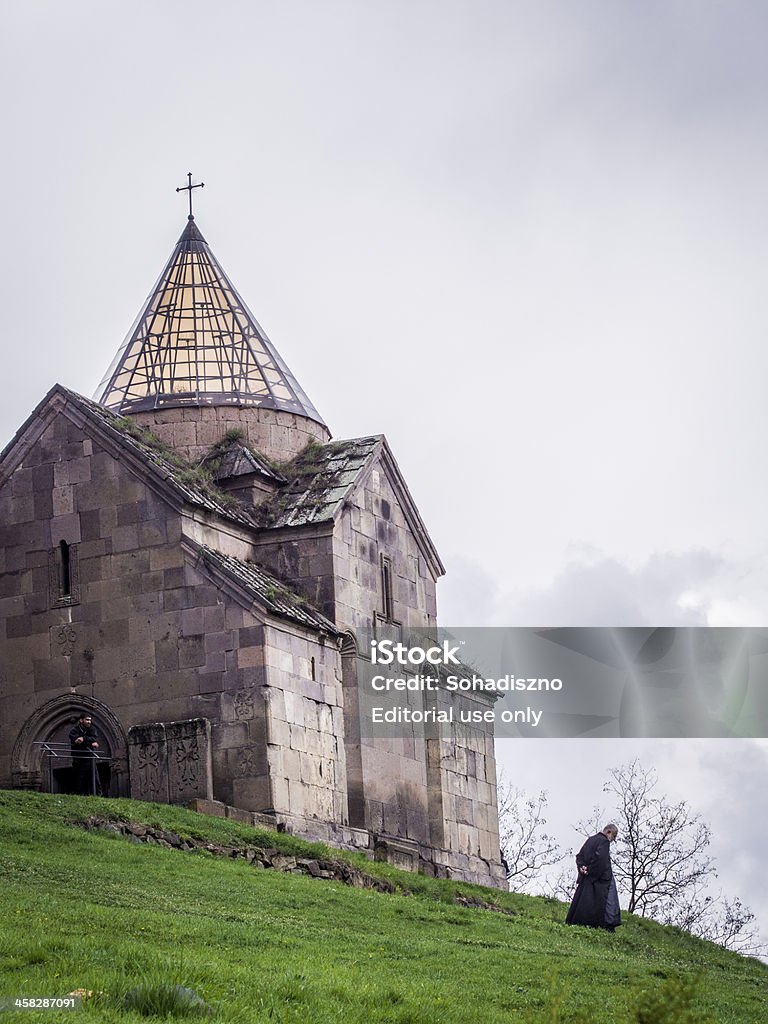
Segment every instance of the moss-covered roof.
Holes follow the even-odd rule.
[[[285,483],[285,478],[267,458],[249,447],[240,437],[226,438],[212,447],[210,451],[201,461],[200,465],[211,473],[214,480],[219,481],[245,476],[257,475],[276,486]]]
[[[277,467],[237,440],[221,445],[200,465],[188,462],[148,431],[127,417],[121,417],[95,402],[62,387],[62,392],[89,417],[96,419],[133,451],[154,471],[174,487],[185,501],[249,527],[272,528],[313,524],[332,520],[357,481],[359,473],[381,442],[381,435],[321,444],[311,444],[291,461]],[[250,508],[216,486],[214,478],[222,479],[222,470],[230,476],[249,471],[270,477],[277,487],[276,493],[256,508]],[[216,465],[219,454],[226,460],[226,466]]]
[[[314,630],[334,635],[338,632],[334,624],[285,583],[258,564],[204,547],[200,551],[204,562],[217,567],[237,583],[273,614]]]
[[[361,470],[382,442],[382,435],[310,445],[293,460],[279,468],[289,482],[255,510],[259,525],[274,528],[305,525],[329,521],[333,519],[357,481]]]
[[[257,525],[253,511],[217,487],[204,469],[184,459],[157,438],[149,431],[141,427],[129,418],[119,416],[99,404],[64,388],[60,388],[67,398],[91,418],[95,418],[112,433],[119,435],[120,441],[138,455],[150,468],[175,489],[185,501],[236,522],[252,527]]]

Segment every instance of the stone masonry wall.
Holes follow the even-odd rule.
[[[299,531],[286,529],[268,532],[255,538],[256,559],[274,572],[278,577],[287,580],[327,617],[334,622],[335,614],[334,541],[332,534],[332,524],[324,524],[314,527],[306,527]]]
[[[494,705],[481,695],[438,691],[437,708],[453,710],[453,724],[434,726],[427,740],[427,751],[433,844],[448,852],[445,861],[454,872],[466,878],[490,873],[492,884],[503,884],[501,871],[493,724],[461,722],[461,713],[484,712]]]
[[[335,598],[336,620],[340,627],[370,633],[374,626],[379,635],[391,636],[398,630],[383,620],[384,609],[381,556],[387,556],[391,566],[392,619],[402,624],[404,630],[435,625],[436,615],[435,582],[381,464],[376,463],[341,515],[334,534]],[[424,736],[418,731],[413,735],[394,738],[361,739],[358,747],[365,804],[365,825],[374,832],[400,836],[424,844],[431,843],[426,750]]]
[[[288,579],[341,628],[372,630],[375,618],[383,613],[381,554],[390,558],[394,619],[411,628],[434,625],[436,614],[435,584],[382,466],[377,463],[351,499],[331,533],[331,524],[273,533],[257,540],[257,557],[281,576]],[[426,751],[423,739],[359,740],[359,727],[345,738],[355,747],[365,808],[351,823],[379,832],[401,836],[423,844],[430,843]],[[357,723],[347,721],[353,731]],[[389,628],[382,621],[377,628]]]
[[[376,463],[341,515],[334,534],[335,603],[336,621],[339,628],[370,629],[374,613],[382,613],[381,556],[387,556],[391,563],[393,618],[408,628],[433,626],[436,621],[436,584],[382,466]]]
[[[337,522],[269,532],[255,540],[258,559],[280,576],[291,581],[312,603],[342,629],[371,629],[375,616],[383,613],[381,555],[387,556],[391,563],[392,576],[393,618],[408,628],[431,626],[436,622],[436,585],[383,468],[377,463],[359,489],[352,496]]]
[[[373,832],[406,838],[422,844],[431,845],[425,748],[423,738],[378,739],[375,743],[363,741],[361,745],[363,781],[365,799],[366,827]]]
[[[267,756],[267,731],[271,718],[263,694],[268,682],[284,693],[295,693],[313,655],[325,678],[336,678],[331,664],[325,662],[335,651],[292,636],[284,642],[278,629],[272,628],[265,648],[265,626],[250,612],[222,593],[182,548],[180,518],[152,489],[62,414],[53,421],[0,492],[0,784],[12,785],[10,755],[23,724],[38,706],[73,687],[111,707],[126,733],[134,726],[199,719],[211,721],[213,797],[232,803],[237,780],[273,778],[274,764]],[[312,815],[338,799],[344,769],[322,770],[306,757],[314,757],[313,744],[330,757],[328,711],[315,714],[319,739],[301,738],[308,726],[295,727],[295,749],[309,766],[307,786],[320,789],[319,779],[331,775],[328,799],[298,787],[291,806],[305,805]],[[79,580],[78,600],[61,606],[51,588],[50,559],[62,539],[68,543]],[[267,788],[254,810],[274,806],[275,798]],[[327,690],[334,700],[334,683]]]
[[[305,637],[268,627],[265,635],[264,654],[267,683],[263,691],[266,710],[266,757],[272,808],[280,814],[346,825],[348,821],[342,701],[339,654],[334,643],[308,643]],[[235,783],[234,797],[237,805],[250,809],[250,782]]]
[[[303,416],[281,411],[254,407],[219,406],[201,407],[167,408],[135,413],[133,417],[137,424],[152,431],[165,443],[189,460],[198,461],[232,429],[244,430],[248,444],[272,460],[282,462],[291,459],[312,442],[324,443],[330,439],[330,433],[324,426]]]
[[[0,660],[0,748],[5,756],[22,724],[36,706],[73,686],[113,707],[126,730],[136,724],[218,716],[226,670],[237,686],[251,682],[238,664],[238,648],[244,641],[240,608],[227,609],[218,590],[184,560],[179,516],[141,480],[64,416],[57,417],[0,492],[0,642],[3,651]],[[50,558],[62,539],[68,543],[79,578],[79,601],[57,605],[49,576]],[[1,774],[7,779],[7,760]]]

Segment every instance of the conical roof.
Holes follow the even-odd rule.
[[[124,414],[166,407],[216,405],[254,406],[296,413],[324,425],[323,420],[235,289],[191,217],[156,284],[94,397],[101,405]]]

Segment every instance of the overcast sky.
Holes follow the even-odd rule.
[[[1,42],[3,243],[0,269],[4,394],[0,415],[0,444],[5,443],[55,381],[92,395],[185,224],[185,198],[174,193],[190,169],[205,185],[195,198],[197,222],[224,267],[337,437],[386,433],[450,573],[439,591],[444,624],[766,624],[766,479],[768,312],[764,283],[768,264],[768,63],[764,59],[768,6],[739,0],[416,2],[254,2],[29,0],[5,3]],[[670,791],[678,788],[717,824],[720,855],[731,863],[728,883],[768,918],[759,864],[768,836],[735,826],[765,812],[766,752],[745,743],[646,747]],[[504,742],[500,759],[531,787],[539,777],[566,802],[558,822],[565,835],[581,798],[589,811],[600,771],[630,755],[630,745],[580,744],[584,785],[574,786],[573,747]]]

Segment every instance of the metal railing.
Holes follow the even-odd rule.
[[[99,750],[85,750],[81,753],[73,751],[70,742],[56,742],[38,741],[31,745],[39,747],[47,759],[49,791],[54,793],[54,768],[66,766],[62,764],[56,765],[57,761],[71,760],[73,770],[78,767],[77,762],[90,761],[89,790],[85,795],[99,795],[101,788],[98,773],[98,762],[110,763],[113,758]],[[87,773],[83,772],[82,777]]]

